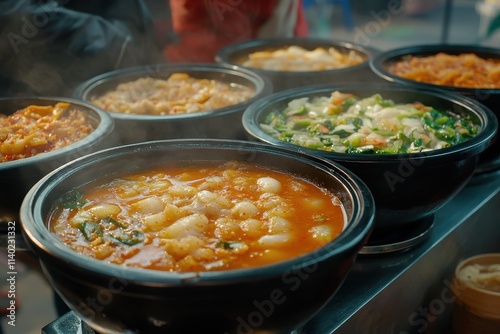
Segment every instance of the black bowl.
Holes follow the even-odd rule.
[[[85,138],[67,146],[53,151],[22,159],[0,163],[0,212],[8,212],[16,216],[25,195],[34,184],[45,175],[63,164],[87,154],[112,145],[111,136],[113,129],[113,120],[107,113],[86,103],[72,99],[55,97],[15,97],[11,98],[0,98],[0,102],[2,106],[1,113],[9,115],[30,105],[53,105],[59,102],[69,102],[72,108],[78,109],[87,115],[87,119],[96,129]]]
[[[246,107],[259,98],[272,93],[272,87],[269,81],[250,71],[234,67],[210,64],[158,64],[148,66],[131,68],[113,71],[95,77],[81,84],[75,91],[75,97],[90,103],[95,98],[115,89],[120,84],[129,82],[141,78],[150,77],[160,79],[167,79],[171,74],[180,72],[188,74],[192,77],[200,79],[209,79],[246,86],[255,90],[255,95],[248,100],[234,105],[214,110],[165,116],[130,114],[115,112],[109,112],[114,120],[119,139],[122,144],[126,144],[145,141],[166,139],[193,138],[240,139],[244,137],[244,131],[241,125],[241,116]]]
[[[216,62],[224,64],[241,66],[253,71],[268,79],[272,82],[274,92],[282,91],[287,89],[317,84],[321,84],[345,82],[372,82],[383,81],[369,68],[369,61],[378,51],[372,48],[369,48],[348,42],[316,38],[272,38],[268,39],[257,39],[230,45],[220,50],[216,56]],[[358,65],[336,69],[317,71],[275,71],[259,69],[242,66],[243,62],[248,59],[249,54],[259,51],[273,51],[285,48],[291,46],[299,46],[311,51],[317,48],[334,48],[342,53],[348,53],[352,51],[361,56],[365,57],[366,61]]]
[[[333,85],[324,85],[290,90],[273,94],[251,105],[243,114],[243,124],[250,138],[268,143],[280,147],[316,155],[339,163],[353,172],[367,184],[375,199],[376,211],[374,235],[384,235],[395,232],[413,229],[432,219],[434,212],[441,207],[466,185],[476,169],[479,156],[490,144],[497,130],[497,120],[488,108],[466,97],[434,90],[420,90],[402,87],[397,85],[352,85],[343,86]],[[268,114],[277,110],[283,110],[291,100],[304,97],[328,96],[335,90],[354,94],[360,97],[367,97],[377,93],[397,103],[411,103],[417,101],[438,108],[469,116],[480,124],[480,131],[477,136],[470,140],[448,148],[419,153],[405,154],[351,154],[330,152],[306,148],[279,140],[263,131],[260,126]]]
[[[243,141],[193,139],[189,140],[170,140],[135,144],[102,151],[74,161],[48,175],[32,188],[21,207],[21,217],[27,242],[38,257],[50,282],[65,301],[79,316],[99,332],[134,333],[238,333],[255,331],[270,333],[289,333],[309,319],[328,302],[345,278],[353,263],[357,253],[366,241],[372,228],[374,205],[370,192],[356,176],[336,164],[319,158],[293,152],[263,144]],[[48,231],[46,224],[46,217],[54,200],[66,192],[94,180],[118,173],[136,172],[159,163],[176,163],[190,161],[225,161],[230,160],[244,161],[303,176],[335,192],[344,205],[348,224],[339,237],[314,252],[283,262],[251,269],[233,270],[216,272],[186,273],[165,272],[120,266],[89,258],[72,251]]]
[[[463,53],[472,53],[482,58],[500,59],[500,49],[471,45],[447,45],[437,44],[435,45],[420,45],[400,48],[379,53],[370,60],[370,66],[375,73],[388,82],[401,84],[414,89],[440,89],[448,92],[457,93],[475,100],[483,104],[493,111],[497,118],[500,117],[500,88],[492,89],[466,88],[462,87],[446,86],[425,83],[407,79],[401,77],[393,74],[387,68],[394,63],[400,61],[407,56],[423,57],[436,55],[441,52],[452,55],[459,55]],[[500,167],[500,140],[495,140],[491,146],[482,153],[476,173],[480,174],[497,171]]]

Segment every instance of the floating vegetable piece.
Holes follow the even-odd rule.
[[[82,233],[86,240],[91,241],[95,240],[96,238],[104,236],[103,235],[103,231],[101,227],[96,223],[92,222],[85,222],[80,225],[79,229]]]
[[[83,193],[77,190],[73,190],[65,194],[59,199],[58,204],[59,205],[64,208],[74,210],[81,207],[87,202],[83,197]]]

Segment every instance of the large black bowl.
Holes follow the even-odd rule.
[[[441,207],[466,185],[476,169],[479,156],[490,144],[497,130],[497,120],[488,108],[466,97],[434,90],[420,90],[385,84],[387,85],[333,85],[309,87],[276,93],[253,104],[243,114],[243,124],[250,138],[268,143],[276,146],[316,155],[339,163],[356,174],[367,184],[375,199],[376,211],[374,235],[382,235],[414,228],[419,225],[432,219],[434,212]],[[377,93],[398,103],[410,103],[418,101],[428,105],[470,117],[480,125],[479,135],[470,140],[448,148],[419,153],[407,154],[349,154],[330,152],[306,148],[279,140],[263,131],[260,126],[268,114],[277,110],[283,110],[291,100],[304,97],[327,96],[336,90],[357,95],[361,97],[367,97]]]
[[[469,88],[437,85],[406,79],[393,74],[388,70],[389,66],[396,62],[400,61],[405,57],[410,56],[421,57],[432,56],[441,52],[452,55],[459,55],[463,53],[472,53],[482,58],[500,59],[500,49],[473,45],[449,45],[438,44],[434,45],[419,45],[394,49],[379,53],[370,60],[370,66],[375,73],[388,82],[401,84],[417,90],[424,89],[440,89],[445,91],[459,94],[473,99],[483,104],[493,111],[497,118],[500,117],[500,87],[495,89],[485,88],[481,89],[477,88]],[[500,140],[495,140],[491,146],[481,155],[480,162],[478,167],[476,173],[480,174],[497,171],[500,167]]]
[[[102,151],[71,162],[45,177],[31,189],[21,207],[21,217],[27,242],[38,257],[50,282],[65,301],[78,315],[100,333],[248,333],[252,331],[266,333],[289,333],[309,319],[328,302],[343,281],[352,265],[357,253],[366,241],[372,228],[374,209],[374,202],[368,189],[355,175],[336,164],[319,158],[292,152],[268,145],[243,141],[193,139],[189,140],[170,140],[135,144]],[[52,204],[63,193],[97,179],[119,173],[130,173],[150,168],[156,164],[196,161],[225,161],[229,160],[244,161],[295,174],[311,180],[334,192],[344,205],[348,224],[339,237],[314,252],[283,262],[257,268],[216,272],[186,273],[165,272],[120,266],[89,258],[72,251],[47,230],[46,218]]]
[[[113,130],[113,120],[108,114],[97,108],[77,100],[65,98],[53,97],[17,97],[9,98],[0,98],[0,113],[8,115],[32,105],[53,105],[59,102],[69,102],[72,108],[78,109],[86,114],[86,118],[96,129],[89,135],[83,139],[70,145],[53,151],[22,159],[0,163],[0,212],[7,212],[15,218],[25,195],[34,184],[45,175],[60,166],[72,160],[104,148],[113,144],[110,136]]]
[[[158,64],[149,66],[130,68],[108,72],[93,78],[81,84],[75,91],[75,97],[90,103],[95,98],[115,89],[120,84],[148,77],[160,79],[167,79],[171,74],[180,72],[188,74],[192,77],[199,79],[208,79],[247,86],[255,90],[255,95],[248,100],[234,105],[214,110],[172,115],[150,115],[130,114],[108,111],[114,120],[120,142],[124,144],[161,139],[195,138],[241,139],[244,135],[244,131],[241,125],[241,116],[246,107],[259,98],[272,93],[272,87],[269,81],[250,71],[234,67],[210,64]]]
[[[272,83],[275,92],[293,88],[317,84],[321,84],[345,82],[372,82],[383,81],[369,68],[369,60],[379,52],[375,49],[348,42],[317,38],[280,38],[258,39],[242,42],[230,45],[220,50],[216,56],[216,62],[224,64],[241,66],[251,53],[259,51],[273,51],[285,48],[291,46],[299,46],[311,51],[317,48],[334,48],[342,53],[354,52],[359,55],[365,57],[366,61],[358,65],[336,69],[317,71],[275,71],[244,67],[268,78]]]

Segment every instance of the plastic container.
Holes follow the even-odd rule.
[[[500,333],[500,253],[491,253],[474,256],[464,260],[458,264],[452,283],[452,291],[455,297],[455,303],[452,316],[452,328],[454,334],[496,334]]]

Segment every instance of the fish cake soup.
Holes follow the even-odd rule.
[[[315,250],[336,238],[345,229],[346,216],[341,202],[335,195],[312,182],[294,175],[242,162],[225,162],[213,163],[203,162],[177,167],[156,168],[131,175],[119,177],[71,191],[56,201],[49,219],[49,227],[56,236],[76,252],[101,260],[120,265],[173,272],[216,271],[249,268],[287,260]]]

